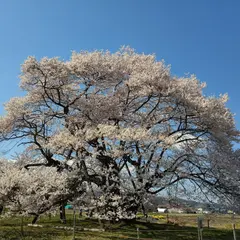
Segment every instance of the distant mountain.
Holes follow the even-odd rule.
[[[194,210],[201,208],[205,211],[214,212],[226,213],[229,208],[226,205],[220,204],[194,201],[195,200],[191,200],[179,198],[168,198],[159,196],[155,196],[151,198],[148,204],[147,204],[149,209],[154,211],[154,208],[156,211],[157,207],[176,208],[181,208]]]

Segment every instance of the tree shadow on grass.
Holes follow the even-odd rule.
[[[192,227],[180,226],[176,224],[167,224],[149,223],[138,221],[134,221],[136,222],[131,222],[123,224],[117,229],[109,229],[109,231],[117,233],[120,232],[126,236],[129,234],[129,239],[133,237],[137,239],[137,227],[139,230],[139,235],[140,239],[151,239],[174,240],[196,240],[198,237],[198,232],[197,227]],[[217,229],[213,229],[215,228],[209,229],[205,228],[203,231],[204,240],[230,240],[234,237],[231,230]],[[128,239],[126,238],[120,238],[117,236],[110,239]],[[240,230],[236,234],[240,236]]]
[[[123,221],[112,224],[108,222],[103,222],[103,224],[106,228],[106,232],[93,232],[76,230],[76,239],[87,240],[87,239],[92,240],[105,240],[136,239],[139,234],[140,239],[151,240],[149,239],[170,240],[197,240],[197,227],[192,227],[180,226],[176,224],[167,224],[151,223],[139,221]],[[50,240],[69,239],[72,235],[72,231],[63,229],[57,229],[47,223],[43,228],[35,228],[24,226],[24,238],[21,238],[19,226],[11,227],[12,224],[9,223],[7,227],[5,226],[0,226],[0,240],[7,239],[5,240],[22,239]],[[205,228],[207,229],[203,229],[203,240],[229,240],[233,239],[233,235],[231,230],[215,229],[213,228],[209,229]],[[91,219],[86,219],[82,220],[79,220],[79,224],[81,227],[90,228],[92,227],[99,228],[99,224],[97,220]],[[240,236],[240,231],[237,231],[237,236]],[[137,234],[137,229],[140,231]]]

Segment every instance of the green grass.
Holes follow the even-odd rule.
[[[140,239],[185,240],[197,240],[197,222],[196,224],[197,214],[181,214],[169,215],[152,213],[150,218],[153,222],[145,222],[140,219],[136,222],[120,223],[112,224],[105,222],[100,223],[96,220],[84,218],[76,219],[77,232],[76,230],[76,240],[84,239],[85,240],[98,240],[137,239],[137,227],[139,230],[139,235]],[[14,217],[6,219],[0,219],[0,240],[15,240],[39,240],[72,240],[73,233],[71,229],[64,229],[54,228],[57,226],[72,227],[73,222],[73,218],[71,210],[67,210],[67,224],[65,225],[60,222],[58,216],[53,216],[50,218],[47,216],[43,216],[39,219],[38,224],[44,226],[40,228],[27,226],[27,224],[31,222],[31,218],[25,218],[23,230],[24,235],[21,234],[21,218]],[[204,227],[203,232],[204,240],[229,240],[233,239],[231,227],[232,220],[230,215],[210,215],[204,217]],[[104,232],[81,231],[82,228],[103,228],[107,230]],[[240,218],[238,215],[235,219],[237,229],[240,229]],[[207,219],[210,219],[210,229],[207,228]],[[240,236],[240,231],[237,230],[237,236]],[[167,224],[167,219],[171,222]]]

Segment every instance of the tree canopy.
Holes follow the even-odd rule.
[[[229,97],[225,94],[218,97],[203,95],[203,89],[206,84],[201,82],[193,75],[182,77],[171,76],[170,67],[165,65],[163,61],[157,61],[154,55],[139,54],[127,47],[113,54],[107,51],[101,51],[73,53],[70,61],[64,61],[57,58],[44,58],[40,60],[30,56],[23,64],[22,68],[20,86],[27,94],[23,97],[12,98],[5,106],[6,115],[0,118],[0,137],[2,141],[20,139],[22,144],[26,144],[30,150],[38,154],[39,162],[33,160],[24,166],[27,170],[39,166],[56,167],[58,172],[65,171],[71,173],[72,189],[85,184],[92,195],[93,201],[99,215],[105,218],[130,218],[134,216],[148,194],[156,194],[177,183],[186,184],[191,183],[201,188],[202,186],[224,192],[224,184],[219,179],[219,173],[216,169],[220,162],[225,170],[228,166],[223,164],[226,158],[220,159],[209,157],[219,149],[224,149],[231,154],[232,143],[238,140],[239,133],[235,126],[233,113],[224,105]]]

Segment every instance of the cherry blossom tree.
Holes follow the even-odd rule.
[[[52,211],[62,201],[68,198],[69,194],[67,184],[67,174],[63,172],[58,173],[56,168],[52,167],[46,168],[40,167],[36,169],[36,167],[29,170],[23,168],[17,163],[5,160],[1,160],[0,169],[0,202],[8,209],[7,214],[13,214],[32,215],[34,216],[33,223],[37,221],[39,215],[48,211]]]
[[[0,118],[0,133],[2,141],[18,139],[30,149],[38,153],[44,161],[31,163],[26,165],[27,169],[38,166],[55,167],[58,172],[66,170],[75,174],[73,178],[73,189],[86,183],[91,194],[99,216],[106,219],[133,218],[138,210],[143,204],[143,198],[148,194],[156,194],[177,183],[193,183],[197,186],[210,186],[216,190],[222,188],[213,169],[216,163],[209,158],[209,150],[226,145],[231,146],[232,142],[238,140],[239,134],[235,127],[233,115],[225,105],[229,96],[225,95],[218,97],[204,95],[202,91],[206,84],[201,82],[193,75],[182,77],[176,77],[171,75],[169,66],[165,65],[163,61],[157,61],[154,55],[139,54],[127,47],[115,53],[101,51],[73,53],[70,61],[63,61],[58,58],[44,58],[38,61],[35,57],[30,57],[23,63],[22,68],[20,86],[27,94],[23,97],[12,98],[5,106],[6,115]],[[101,194],[96,197],[95,190]]]
[[[226,147],[224,148],[214,152],[211,156],[212,158],[215,162],[215,166],[214,171],[217,176],[219,184],[220,184],[225,187],[224,188],[223,194],[219,196],[219,202],[223,203],[224,205],[230,207],[228,208],[236,212],[239,212],[240,206],[239,208],[240,190],[240,151],[239,149],[230,151]]]

